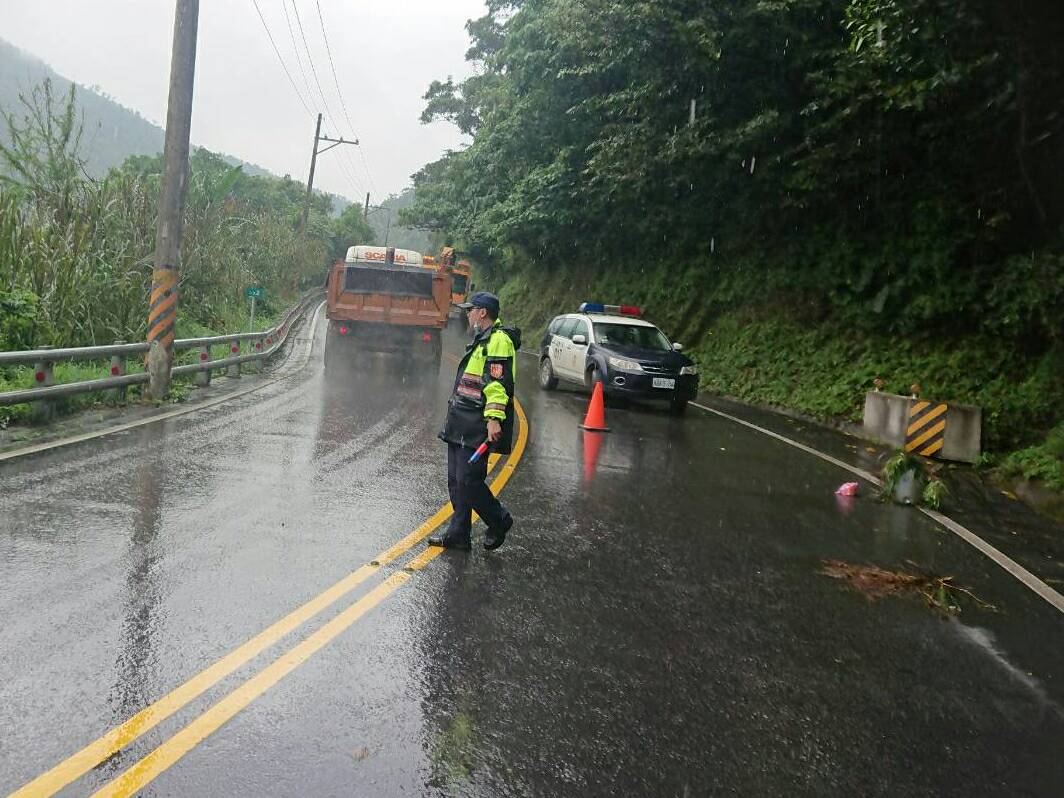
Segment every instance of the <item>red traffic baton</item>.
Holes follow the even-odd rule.
[[[467,462],[470,464],[474,464],[488,451],[489,443],[485,440],[474,452]]]

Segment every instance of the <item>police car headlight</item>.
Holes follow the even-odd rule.
[[[632,360],[611,356],[608,359],[610,365],[615,368],[623,371],[634,372],[642,372],[643,370],[642,366],[637,362]]]
[[[680,375],[698,375],[698,370],[697,366],[693,365],[681,367]]]

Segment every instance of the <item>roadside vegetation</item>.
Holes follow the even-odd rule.
[[[423,120],[449,119],[472,137],[472,145],[425,166],[416,177],[416,202],[402,213],[402,222],[445,234],[477,259],[480,281],[498,288],[508,315],[536,338],[548,318],[585,300],[639,304],[699,361],[704,389],[754,402],[786,406],[822,417],[859,418],[863,394],[878,376],[896,393],[919,381],[926,396],[983,406],[987,460],[1057,487],[1064,485],[1064,454],[1055,443],[1064,419],[1064,105],[1058,87],[1064,79],[1064,12],[1055,0],[1030,0],[1018,9],[983,0],[811,0],[612,4],[602,1],[527,0],[489,3],[489,15],[469,23],[474,77],[432,83]]]
[[[162,172],[162,156],[133,156],[98,180],[87,175],[75,88],[58,97],[48,81],[21,98],[21,106],[0,111],[9,144],[0,147],[0,350],[28,349],[43,345],[80,346],[144,340],[154,247],[156,211]],[[265,286],[266,294],[257,307],[256,328],[265,329],[294,301],[301,287],[319,284],[329,263],[352,243],[372,237],[358,206],[350,206],[338,217],[332,217],[332,198],[315,194],[305,235],[298,228],[306,187],[290,178],[251,176],[209,151],[197,148],[191,156],[179,290],[178,338],[248,329],[247,285]],[[0,369],[0,391],[29,386],[33,381],[28,369]],[[60,364],[55,379],[80,378],[94,365]],[[27,407],[0,408],[0,423],[27,416]],[[73,398],[70,407],[96,401],[98,397]]]

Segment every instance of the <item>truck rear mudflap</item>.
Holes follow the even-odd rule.
[[[405,361],[420,363],[438,363],[443,348],[439,329],[360,322],[340,322],[332,321],[329,325],[326,342],[326,360],[331,352],[361,353],[367,355],[374,353],[397,356]]]

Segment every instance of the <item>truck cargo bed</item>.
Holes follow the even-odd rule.
[[[347,265],[344,269],[343,292],[362,294],[378,294],[398,296],[433,298],[433,272],[421,268],[395,267],[376,265]]]

